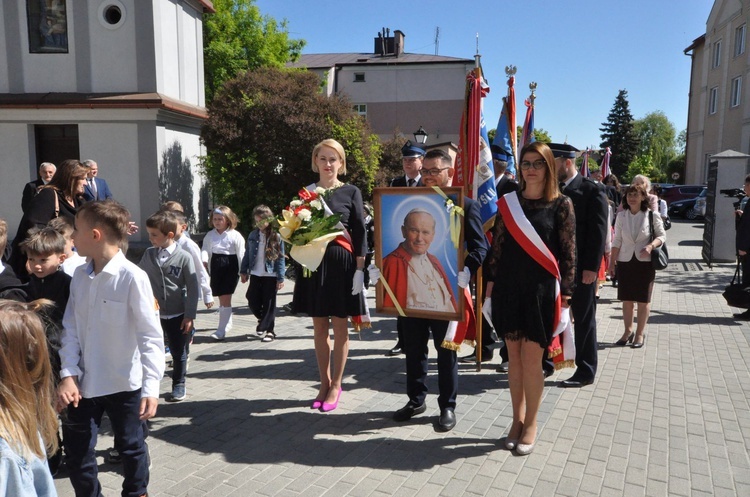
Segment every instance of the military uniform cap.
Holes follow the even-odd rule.
[[[491,149],[492,157],[493,159],[508,162],[508,156],[506,151],[500,147],[496,145],[491,145]]]
[[[406,158],[407,157],[423,157],[426,153],[424,149],[418,147],[412,144],[411,141],[407,141],[405,145],[401,148],[402,157]]]
[[[548,143],[549,146],[554,156],[556,157],[575,159],[579,150],[571,145],[564,143]]]

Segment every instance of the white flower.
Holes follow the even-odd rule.
[[[299,200],[293,200],[290,202],[290,206],[292,210],[299,206],[303,204],[303,201]]]
[[[326,193],[326,189],[322,187],[319,186],[315,188],[315,193],[319,194],[317,195],[322,195]]]
[[[298,212],[297,216],[300,221],[304,222],[308,221],[311,217],[311,211],[310,211],[306,209],[303,209]]]
[[[322,208],[322,204],[320,200],[319,199],[315,199],[310,202],[310,206],[315,209],[317,210],[321,210]]]

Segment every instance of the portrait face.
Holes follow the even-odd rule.
[[[638,191],[631,191],[626,194],[627,203],[630,209],[634,211],[640,210],[641,204],[646,197],[642,192]]]
[[[529,151],[523,156],[519,166],[524,182],[529,186],[539,186],[544,187],[546,181],[547,163],[542,155],[533,151]]]
[[[224,232],[228,226],[225,216],[215,213],[212,216],[212,223],[215,229],[220,233]]]
[[[46,183],[44,184],[49,183],[49,182],[52,178],[56,170],[57,169],[53,166],[42,166],[40,169],[40,178]]]
[[[56,272],[66,257],[62,254],[28,254],[27,270],[39,278],[44,278]]]
[[[434,158],[426,159],[425,158],[422,169],[422,180],[425,185],[430,187],[435,186],[442,187],[449,186],[453,173],[453,169],[442,161],[438,156]]]
[[[559,181],[563,181],[567,179],[567,174],[566,167],[567,159],[560,157],[555,157],[555,165]]]
[[[332,147],[322,146],[318,151],[315,159],[321,179],[335,180],[342,165],[341,159],[338,154]]]
[[[171,232],[167,234],[162,233],[159,229],[147,227],[146,229],[148,233],[149,239],[153,246],[159,248],[165,248],[169,246],[174,238],[175,234]]]
[[[419,173],[423,166],[423,159],[420,157],[402,157],[402,165],[404,172],[407,176],[411,178],[415,178]]]
[[[93,178],[97,176],[98,172],[98,165],[95,163],[93,163],[90,167],[88,172],[88,176],[89,178]]]
[[[412,255],[423,255],[427,252],[434,238],[435,232],[435,221],[430,214],[424,213],[411,213],[406,219],[404,226],[402,226],[402,234],[404,238],[404,245],[406,250]]]
[[[74,183],[75,185],[74,190],[77,195],[83,194],[84,192],[87,180],[86,176],[82,176],[74,179]]]

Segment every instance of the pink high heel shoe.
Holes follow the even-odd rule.
[[[312,403],[311,405],[311,409],[319,409],[322,407],[323,403],[323,401],[315,399]]]
[[[323,402],[321,408],[319,409],[323,412],[327,412],[335,410],[337,408],[341,395],[343,388],[340,388],[335,402],[333,403],[329,403]]]

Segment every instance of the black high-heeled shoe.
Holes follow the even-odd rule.
[[[642,348],[645,344],[645,340],[646,338],[645,333],[642,337],[642,341],[639,343],[635,342],[632,344],[632,348]]]
[[[635,333],[631,332],[627,339],[621,339],[615,342],[616,347],[617,346],[624,346],[629,343],[632,343],[634,340]]]

